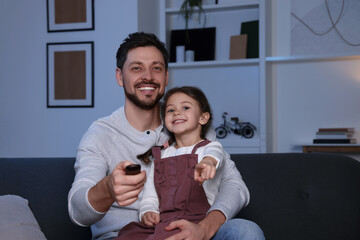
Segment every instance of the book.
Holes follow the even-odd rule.
[[[352,137],[353,133],[351,132],[316,132],[316,138],[319,139],[347,139]]]
[[[259,20],[254,20],[256,21],[242,22],[241,25],[240,34],[247,34],[247,45],[246,58],[259,58]]]
[[[247,38],[247,34],[241,34],[243,35],[239,35],[231,36],[230,41],[230,54],[229,59],[244,59],[246,58]]]
[[[355,131],[355,129],[353,128],[320,128],[319,127],[318,132],[349,132],[354,133]]]
[[[313,143],[316,144],[356,144],[356,139],[352,138],[353,139],[313,139]]]

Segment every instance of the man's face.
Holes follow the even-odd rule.
[[[132,49],[128,52],[127,57],[122,70],[117,69],[116,74],[118,84],[124,88],[125,93],[127,100],[128,100],[141,109],[149,110],[156,106],[164,94],[168,81],[168,71],[165,70],[165,63],[162,54],[156,47],[150,46],[140,47]]]

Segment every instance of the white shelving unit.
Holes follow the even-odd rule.
[[[270,57],[266,57],[266,62],[273,63],[280,63],[285,62],[283,63],[298,62],[319,61],[339,60],[350,60],[359,59],[360,55],[359,54],[347,55],[337,54],[339,55],[330,54],[328,55],[320,55],[292,56],[282,56]]]
[[[242,0],[222,1],[218,4],[211,4],[204,0],[203,8],[206,15],[206,27],[216,27],[215,61],[200,61],[169,64],[170,82],[169,87],[188,85],[193,85],[202,89],[209,99],[214,115],[213,124],[215,128],[222,123],[222,112],[228,112],[230,117],[237,117],[241,120],[254,124],[257,128],[254,138],[246,139],[231,132],[225,139],[220,139],[226,151],[230,153],[255,153],[266,152],[266,134],[265,87],[265,42],[264,38],[265,32],[265,0]],[[229,60],[230,46],[230,37],[240,34],[241,23],[259,19],[259,58],[253,59],[247,59]],[[160,9],[159,20],[159,38],[166,43],[168,49],[170,49],[170,36],[171,30],[185,29],[185,21],[179,12],[182,0],[160,0],[159,5]],[[189,29],[203,27],[204,19],[202,14],[195,13],[189,22]],[[200,15],[200,24],[198,20]]]

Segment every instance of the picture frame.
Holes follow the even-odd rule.
[[[76,31],[94,30],[94,0],[47,0],[47,30],[49,33],[53,32]]]
[[[59,42],[47,43],[47,108],[63,108],[78,107],[89,108],[94,107],[94,42],[89,41],[87,42]]]
[[[210,61],[215,59],[216,34],[216,27],[210,27],[208,28],[181,29],[175,30],[171,30],[170,35],[170,62],[176,62],[176,46],[185,46],[185,50],[194,50],[194,61]],[[189,38],[187,42],[187,40],[187,33]]]

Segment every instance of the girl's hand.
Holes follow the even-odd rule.
[[[216,166],[217,162],[214,158],[207,156],[208,157],[204,157],[199,163],[195,165],[194,180],[199,182],[201,184],[206,180],[214,178],[216,171]]]
[[[155,225],[160,222],[160,215],[158,213],[152,212],[147,212],[143,215],[142,219],[142,223],[143,223],[148,226],[151,226]]]
[[[169,142],[167,141],[165,142],[164,142],[162,146],[165,148],[163,149],[165,149],[169,147]]]

